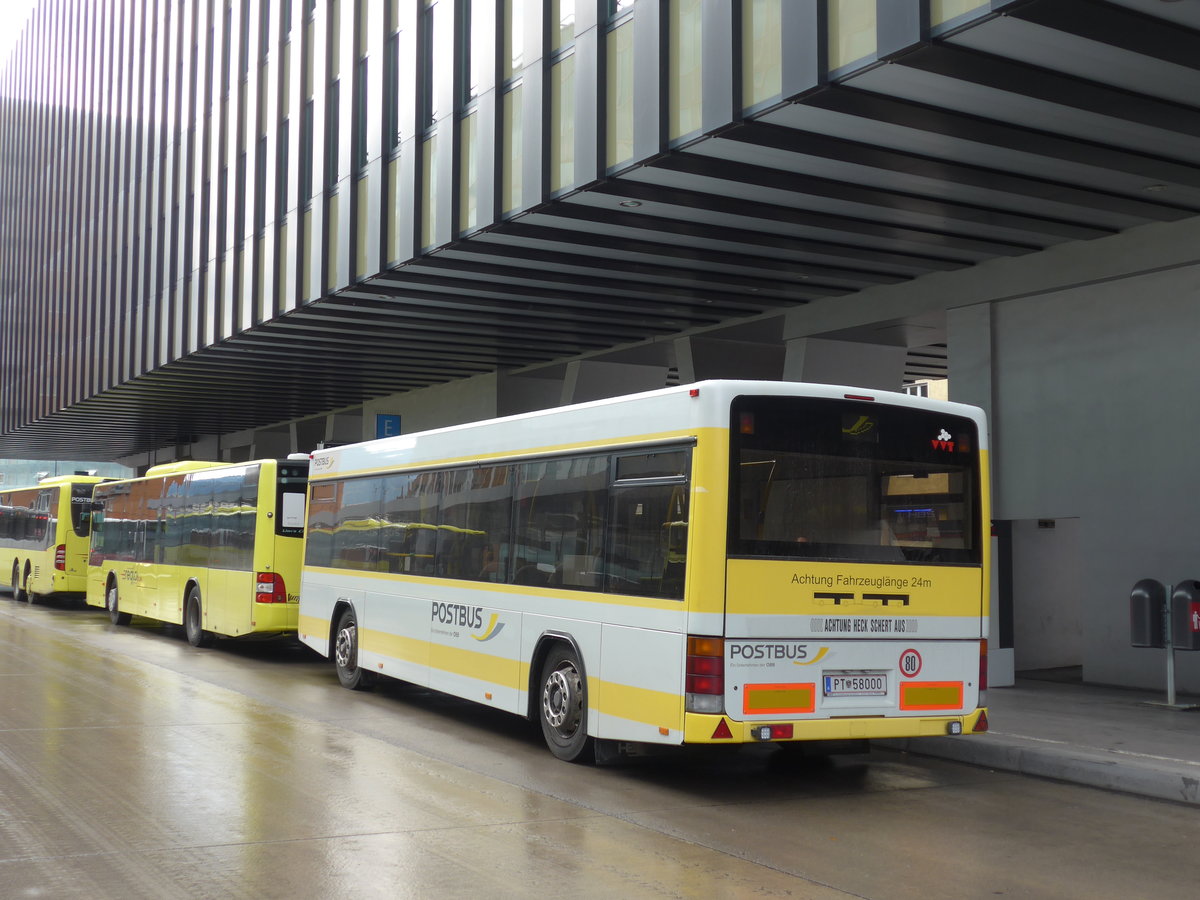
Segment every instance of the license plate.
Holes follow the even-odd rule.
[[[825,674],[824,679],[824,696],[887,696],[887,675],[882,673],[841,673],[839,674]]]

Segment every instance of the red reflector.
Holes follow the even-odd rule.
[[[847,394],[844,395],[845,399],[874,402],[875,398],[872,396]]]
[[[687,662],[687,674],[698,675],[719,676],[723,674],[723,659],[719,657],[689,656]]]
[[[693,388],[689,390],[689,397],[695,398],[699,396],[700,392],[698,388]]]
[[[724,693],[723,678],[719,676],[689,675],[686,680],[686,693],[698,694],[719,695]]]
[[[973,733],[983,733],[989,731],[989,724],[986,711],[981,711],[980,715],[973,728]]]
[[[255,602],[264,603],[287,603],[286,587],[282,578],[278,573],[262,572],[257,574]]]
[[[61,544],[56,546],[54,567],[57,571],[66,571],[66,544]]]
[[[722,718],[719,724],[713,733],[712,738],[715,739],[732,739],[733,736],[726,720]]]
[[[980,650],[979,691],[985,691],[988,687],[988,653],[987,640],[985,639],[980,642]]]

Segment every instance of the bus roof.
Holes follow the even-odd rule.
[[[43,488],[49,486],[75,484],[96,484],[116,480],[112,477],[69,474],[67,475],[49,476],[40,480],[37,484],[8,487],[6,486],[0,487],[0,492],[7,493],[15,491]]]
[[[979,428],[979,449],[987,448],[986,424],[982,410],[968,405],[858,387],[790,382],[735,380],[712,380],[451,426],[323,450],[314,452],[310,475],[311,480],[372,472],[397,467],[462,463],[520,456],[586,451],[588,447],[650,445],[688,439],[704,428],[728,428],[729,407],[734,398],[745,395],[806,397],[874,402],[944,413],[973,420]]]

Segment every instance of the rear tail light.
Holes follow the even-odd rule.
[[[708,713],[724,713],[723,701],[725,689],[724,672],[724,640],[716,637],[689,636],[686,666],[686,695],[685,708],[687,712]]]
[[[66,560],[67,552],[65,544],[60,544],[56,546],[54,566],[57,571],[66,571]]]
[[[774,725],[768,725],[756,726],[751,729],[751,735],[754,739],[759,741],[790,740],[794,737],[794,726],[791,724],[776,724]]]
[[[288,599],[286,588],[283,578],[277,573],[267,572],[261,572],[257,574],[255,601],[261,603],[286,603]]]
[[[988,653],[987,640],[985,639],[980,641],[980,652],[979,675],[978,682],[979,692],[978,707],[986,706],[986,699],[988,684]]]

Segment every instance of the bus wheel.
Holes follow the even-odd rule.
[[[551,651],[542,669],[540,711],[540,722],[547,746],[556,757],[565,761],[586,761],[586,756],[592,748],[592,743],[587,734],[587,691],[580,664],[574,651],[562,644]]]
[[[373,674],[359,666],[359,653],[356,618],[353,609],[347,607],[339,618],[335,636],[334,649],[334,661],[339,681],[343,687],[353,690],[368,690],[373,684]]]
[[[215,640],[215,635],[203,629],[201,597],[199,588],[194,585],[188,593],[185,603],[184,623],[187,640],[190,645],[198,648],[211,647]]]
[[[32,573],[27,565],[24,580],[23,598],[28,604],[32,605],[37,601],[37,596],[34,591],[30,588],[29,584]]]
[[[13,599],[20,602],[25,602],[27,598],[26,594],[20,574],[20,570],[19,561],[14,562],[12,577],[12,587]]]
[[[119,612],[119,598],[117,585],[115,580],[109,582],[105,599],[107,608],[111,622],[115,625],[122,626],[126,626],[130,624],[132,617],[130,613]]]

